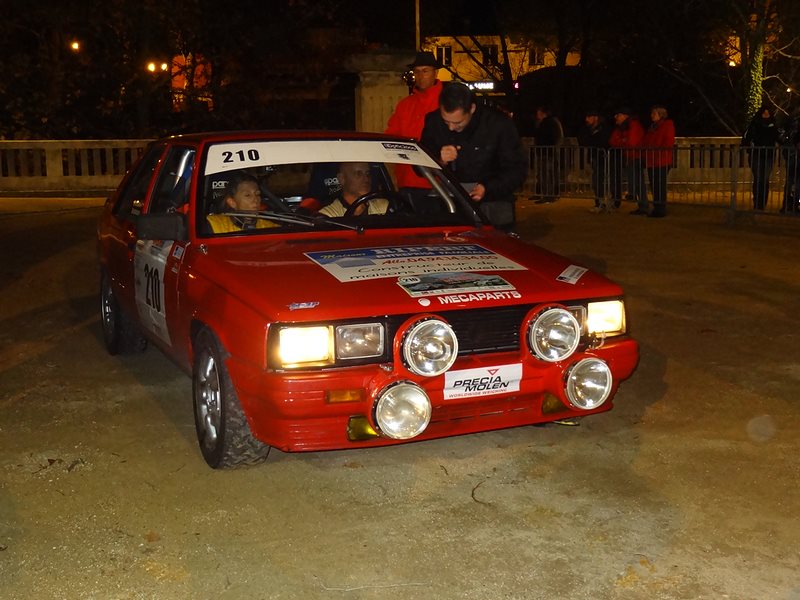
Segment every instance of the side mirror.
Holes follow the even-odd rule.
[[[186,220],[186,216],[181,213],[157,213],[151,214],[140,215],[136,222],[137,233],[138,239],[149,240],[165,240],[184,241],[188,239]]]

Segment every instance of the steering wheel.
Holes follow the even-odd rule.
[[[347,208],[343,217],[351,217],[355,215],[355,212],[360,206],[365,204],[374,199],[387,197],[387,193],[382,191],[374,191],[365,194],[355,199]]]

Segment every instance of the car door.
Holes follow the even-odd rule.
[[[140,240],[136,241],[133,268],[136,306],[143,329],[155,337],[155,341],[165,349],[175,346],[175,330],[180,320],[178,290],[178,281],[188,240]],[[188,146],[172,146],[162,163],[146,209],[146,214],[187,213],[195,153],[195,148]]]
[[[109,218],[104,223],[103,229],[100,233],[101,251],[104,255],[105,267],[121,307],[129,314],[135,314],[133,263],[136,241],[136,221],[149,196],[157,166],[165,150],[165,144],[157,144],[148,148],[140,160],[135,164],[124,185],[120,188]]]

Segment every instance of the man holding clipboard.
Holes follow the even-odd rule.
[[[505,231],[512,231],[515,223],[514,204],[515,198],[514,193],[523,183],[527,175],[527,161],[514,123],[504,114],[493,109],[477,106],[472,93],[467,86],[461,83],[450,83],[445,85],[439,99],[439,110],[429,113],[426,117],[421,139],[421,143],[434,153],[441,163],[449,167],[469,193],[472,200],[479,204],[478,209],[496,228]]]

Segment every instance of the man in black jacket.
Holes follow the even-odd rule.
[[[591,212],[599,213],[610,209],[606,204],[607,189],[606,184],[607,153],[609,145],[610,129],[598,110],[590,109],[585,112],[585,126],[578,135],[578,141],[582,151],[586,153],[592,172],[592,188],[595,196],[594,207]]]
[[[535,204],[545,204],[555,202],[559,194],[562,159],[561,147],[564,140],[563,128],[560,121],[548,106],[540,106],[536,108],[535,127],[533,134],[535,140],[536,186],[535,190],[538,197]]]
[[[496,228],[506,231],[512,231],[515,221],[514,208],[515,190],[521,186],[527,175],[527,161],[514,123],[503,113],[476,105],[472,93],[466,85],[459,83],[450,83],[445,86],[439,98],[439,110],[428,113],[420,141],[443,165],[447,166],[470,193],[470,197],[478,204],[478,209]]]
[[[773,167],[775,155],[775,147],[779,140],[779,132],[769,106],[762,105],[752,119],[742,138],[741,146],[745,147],[753,177],[752,185],[754,209],[760,211],[765,210],[769,195],[769,181]]]

